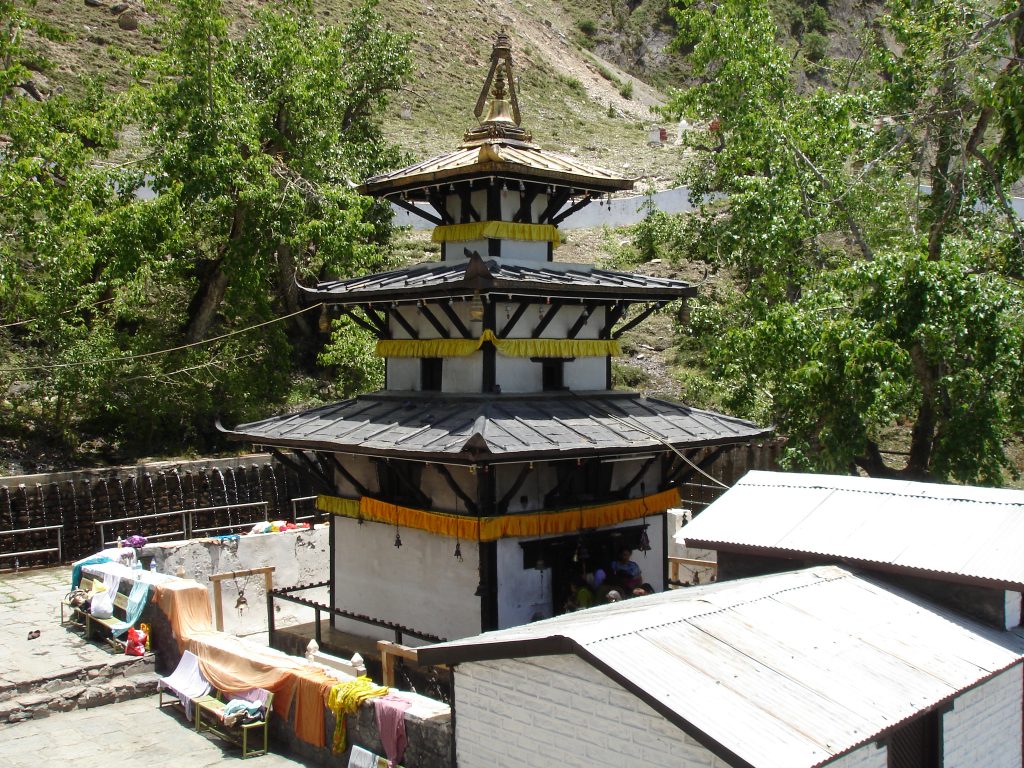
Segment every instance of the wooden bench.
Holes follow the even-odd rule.
[[[70,609],[70,621],[84,628],[86,638],[91,639],[96,636],[99,627],[110,630],[127,620],[127,613],[129,601],[128,596],[118,591],[113,596],[114,615],[110,618],[100,618],[79,607],[75,606],[65,598],[61,602],[61,623],[65,622],[64,615],[65,607]],[[104,585],[102,580],[83,577],[79,587],[87,592],[91,592],[95,587]]]
[[[232,727],[225,722],[225,712],[226,703],[220,698],[208,695],[191,700],[195,711],[195,726],[197,732],[208,731],[242,747],[242,758],[267,754],[268,750],[268,726],[274,693],[260,689],[253,690],[267,697],[263,703],[264,711],[263,718],[257,721],[243,722]],[[262,748],[249,749],[249,733],[262,731]]]
[[[80,607],[74,604],[65,596],[61,601],[61,625],[69,621],[84,627],[86,622],[84,617],[87,612],[83,611]],[[90,592],[94,585],[93,580],[89,577],[83,577],[78,587],[86,592]],[[68,618],[65,620],[65,610],[69,611]],[[72,594],[69,591],[68,595]]]

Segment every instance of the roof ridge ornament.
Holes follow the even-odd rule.
[[[466,132],[463,146],[479,144],[488,141],[516,141],[529,144],[533,137],[521,127],[521,114],[519,106],[509,36],[503,29],[498,32],[492,49],[490,67],[474,109],[474,116],[483,119],[478,126]]]

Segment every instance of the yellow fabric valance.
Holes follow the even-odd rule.
[[[509,357],[598,357],[610,355],[617,356],[621,354],[621,343],[616,340],[584,339],[528,339],[522,338],[500,339],[490,330],[485,330],[478,339],[384,339],[377,342],[376,355],[382,357],[424,358],[431,357],[462,357],[470,355],[479,349],[486,342],[492,342],[499,353]]]
[[[440,243],[452,241],[466,241],[493,238],[530,241],[551,242],[556,249],[560,244],[560,234],[555,226],[548,224],[537,224],[497,221],[484,221],[438,226],[433,229],[432,242]]]
[[[329,496],[318,496],[317,509],[336,515],[416,529],[463,540],[493,541],[503,538],[537,536],[575,532],[581,529],[604,527],[658,513],[677,505],[680,500],[679,489],[670,489],[662,492],[635,499],[553,512],[540,512],[479,518],[442,512],[419,510],[400,506],[365,497],[356,500]]]

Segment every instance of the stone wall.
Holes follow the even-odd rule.
[[[156,463],[47,474],[0,477],[0,532],[63,524],[62,562],[71,562],[101,549],[98,520],[125,520],[103,527],[107,542],[136,533],[169,537],[184,528],[180,513],[133,522],[132,517],[266,501],[266,507],[241,507],[194,513],[192,526],[198,528],[237,525],[268,519],[290,519],[293,513],[292,499],[313,495],[307,481],[262,453],[232,458]],[[57,539],[55,531],[0,536],[0,552],[19,552],[56,547]],[[56,552],[19,557],[17,564],[10,558],[0,559],[0,568],[23,567],[56,563]],[[312,511],[312,502],[298,502],[300,515]],[[185,538],[181,532],[174,538]]]

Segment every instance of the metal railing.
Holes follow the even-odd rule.
[[[249,522],[197,528],[195,518],[196,513],[214,512],[228,510],[249,509],[259,507],[264,510],[263,518],[265,522],[270,503],[266,501],[258,501],[205,507],[142,515],[138,515],[94,521],[99,533],[100,548],[103,549],[116,543],[116,538],[108,541],[104,532],[107,526],[149,520],[177,517],[181,519],[180,530],[145,535],[148,540],[155,540],[175,538],[189,539],[216,531],[231,531],[251,527],[253,523]]]
[[[291,593],[329,586],[329,581],[312,584],[302,584],[291,587],[274,589],[267,593],[268,627],[269,645],[273,646],[275,629],[273,600],[280,600],[312,608],[315,614],[314,633],[318,645],[322,645],[321,614],[325,613],[332,617],[339,617],[394,631],[395,635],[395,643],[401,645],[405,635],[429,642],[444,642],[445,639],[432,634],[420,632],[400,624],[337,608],[306,598],[299,597]]]
[[[317,499],[318,495],[310,495],[312,496],[297,497],[290,499],[292,510],[292,522],[296,523],[309,520],[318,521],[319,517],[318,511],[314,508],[313,513],[308,515],[298,516],[298,504]]]
[[[43,532],[56,531],[57,541],[56,546],[36,549],[8,552],[0,552],[0,558],[14,558],[16,568],[19,558],[56,552],[58,558],[58,562],[62,562],[63,542],[63,525],[48,525],[29,528],[0,531],[0,536],[16,536]]]

